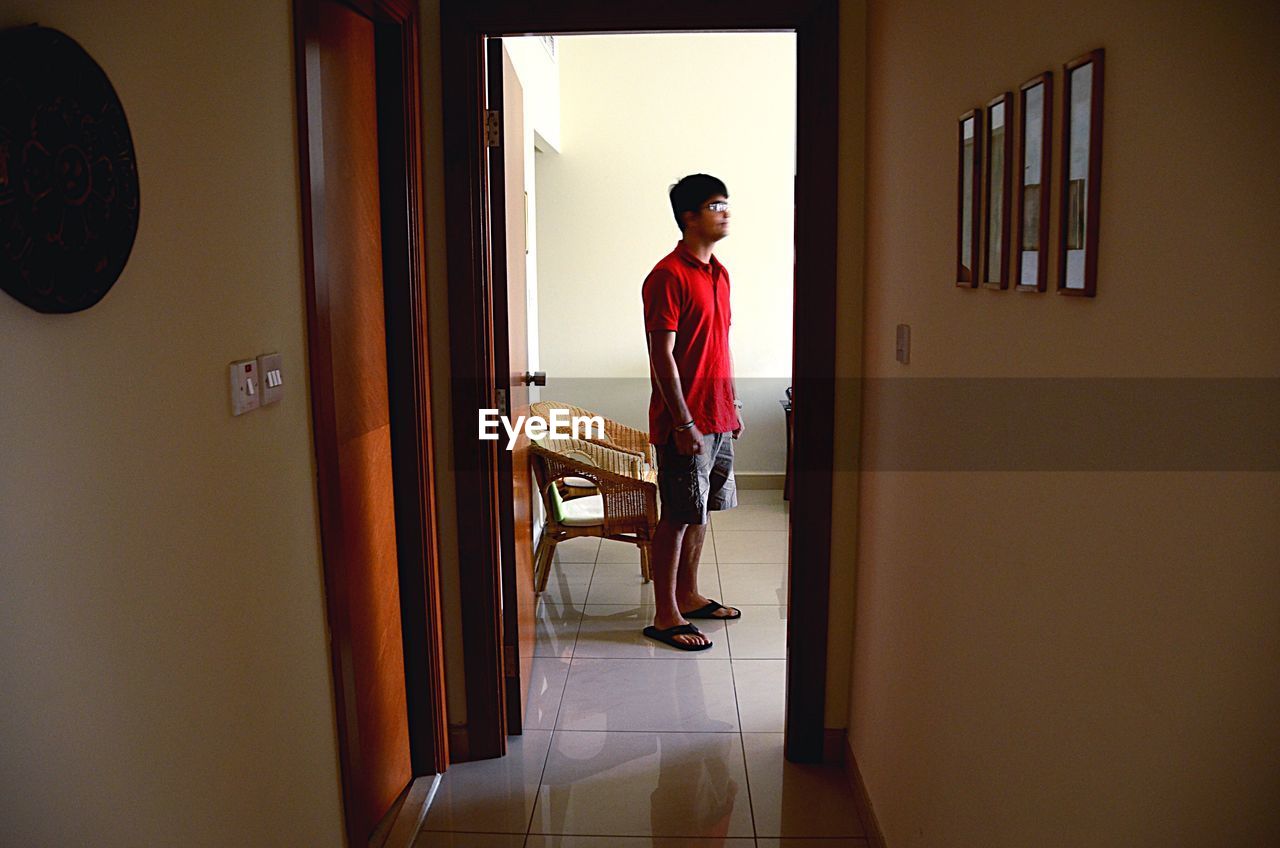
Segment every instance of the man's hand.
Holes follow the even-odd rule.
[[[687,430],[673,431],[673,436],[678,453],[685,455],[696,455],[702,453],[703,447],[703,437],[698,427],[695,425]]]
[[[741,434],[745,431],[745,424],[742,417],[741,410],[738,410],[737,416],[738,420],[738,425],[732,432],[732,436],[735,440],[740,438]]]

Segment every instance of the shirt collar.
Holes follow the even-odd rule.
[[[684,245],[683,241],[678,241],[674,253],[679,258],[687,264],[700,269],[717,273],[723,268],[713,253],[709,263],[703,263]]]

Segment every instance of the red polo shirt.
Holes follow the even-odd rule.
[[[673,353],[687,405],[699,430],[705,434],[731,432],[739,425],[734,402],[733,378],[728,342],[728,332],[731,321],[729,273],[713,255],[709,263],[703,263],[679,242],[673,251],[657,263],[644,282],[642,290],[646,333],[667,330],[676,333]],[[666,444],[674,424],[684,423],[673,420],[651,371],[650,440],[653,444]]]

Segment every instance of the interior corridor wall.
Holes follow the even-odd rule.
[[[705,172],[721,177],[730,189],[731,233],[714,251],[731,272],[733,313],[731,342],[748,435],[736,445],[738,471],[781,473],[785,467],[785,423],[779,401],[790,383],[795,133],[795,36],[757,33],[559,37],[561,152],[537,156],[537,223],[540,361],[549,378],[542,397],[573,402],[647,429],[648,364],[639,287],[650,269],[681,238],[667,198],[668,187],[685,174]]]
[[[0,681],[0,845],[342,846],[344,839],[312,456],[294,94],[291,2],[0,0],[0,28],[38,22],[64,31],[83,45],[113,80],[130,121],[140,170],[141,224],[130,261],[118,283],[95,308],[72,315],[40,315],[0,293],[0,428]],[[233,419],[228,402],[227,363],[273,350],[284,355],[285,396],[282,403]]]
[[[1273,232],[1280,217],[1280,118],[1273,95],[1280,87],[1280,8],[1273,3],[951,2],[871,3],[869,16],[865,375],[874,380],[865,397],[851,725],[852,746],[889,846],[1280,845],[1280,676],[1280,475],[1271,470],[1201,471],[1150,469],[1064,467],[1052,451],[1022,470],[998,470],[1000,458],[1019,445],[1018,430],[974,378],[1134,378],[1136,388],[1164,378],[1280,378],[1280,243]],[[1107,50],[1097,299],[954,288],[957,117],[1044,70],[1053,70],[1060,105],[1062,63],[1099,46]],[[902,404],[893,383],[924,378],[971,388],[975,418],[991,429],[990,451],[912,470],[902,434],[949,426]],[[912,325],[911,363],[894,362],[895,325]],[[1256,439],[1275,436],[1263,416]],[[1235,414],[1209,406],[1202,416]]]

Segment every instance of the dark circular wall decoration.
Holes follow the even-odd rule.
[[[54,29],[34,26],[0,31],[0,287],[27,306],[45,313],[70,313],[96,305],[117,280],[132,250],[139,219],[138,175],[132,140],[122,105],[104,71],[73,39]]]

